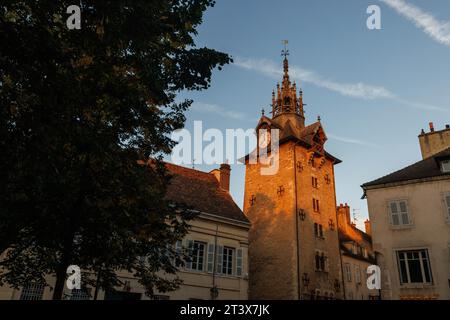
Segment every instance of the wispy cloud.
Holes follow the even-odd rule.
[[[421,29],[432,38],[442,44],[450,46],[450,21],[440,21],[431,14],[412,4],[410,4],[403,0],[380,0],[411,21],[419,28]]]
[[[380,146],[376,144],[369,142],[361,140],[346,137],[338,136],[337,136],[333,134],[327,134],[327,137],[334,140],[346,143],[358,145],[363,146],[371,147],[376,148],[380,148]]]
[[[295,80],[304,82],[336,92],[344,96],[369,100],[380,99],[389,99],[410,107],[416,108],[429,111],[433,111],[450,112],[450,110],[441,107],[408,100],[401,98],[383,86],[377,86],[366,84],[361,82],[353,83],[344,83],[328,79],[313,71],[294,66],[289,66],[290,76]],[[270,60],[264,59],[259,59],[235,57],[235,65],[244,69],[255,71],[275,79],[280,79],[282,75],[282,71],[279,65]]]
[[[245,115],[242,113],[231,110],[229,110],[223,107],[214,104],[210,104],[201,102],[195,102],[191,105],[190,110],[191,110],[203,113],[211,113],[219,115],[225,117],[237,120],[241,120],[245,119]]]
[[[325,78],[313,71],[294,66],[289,67],[290,75],[293,79],[300,80],[337,92],[345,96],[367,99],[386,98],[391,98],[395,95],[385,88],[377,86],[368,85],[363,83],[341,83]],[[234,59],[236,65],[245,69],[257,71],[270,76],[275,79],[280,79],[282,72],[280,67],[272,61],[265,59],[260,59],[238,58],[240,57]]]

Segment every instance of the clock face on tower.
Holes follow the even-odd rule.
[[[266,127],[259,129],[258,140],[258,144],[260,148],[267,148],[268,144],[269,145],[271,137],[270,134],[270,129]]]

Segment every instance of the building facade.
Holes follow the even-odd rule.
[[[317,122],[305,126],[303,95],[302,91],[297,95],[296,83],[290,83],[287,56],[283,62],[284,72],[282,85],[277,85],[277,92],[272,93],[272,116],[268,117],[263,114],[256,128],[258,135],[258,148],[245,158],[246,168],[244,200],[244,212],[251,222],[250,237],[250,299],[343,299],[342,285],[341,263],[337,228],[334,165],[341,161],[324,151],[324,145],[327,138],[319,118]],[[269,149],[266,159],[275,170],[269,174],[264,172],[267,167],[266,161],[253,161],[261,149]],[[279,138],[279,147],[272,149],[267,147],[272,142],[271,131]]]
[[[186,204],[199,214],[190,223],[191,227],[189,232],[184,239],[176,243],[176,250],[188,250],[192,258],[184,266],[180,266],[177,275],[183,282],[177,291],[156,294],[153,299],[207,300],[211,299],[248,300],[248,240],[250,224],[240,208],[235,203],[229,193],[230,166],[225,164],[209,173],[170,164],[165,166],[173,176],[167,191],[167,197],[172,200]],[[145,295],[145,290],[132,275],[127,272],[118,272],[118,276],[124,285],[112,291],[99,290],[97,298],[101,300],[132,300],[151,299]],[[0,287],[0,300],[43,300],[52,299],[52,293],[50,287],[31,285],[27,287],[15,290],[6,286]],[[80,290],[69,290],[65,286],[64,299],[79,300],[88,300],[93,298],[95,288],[88,287]],[[49,277],[48,283],[53,283],[55,278]]]
[[[419,139],[424,159],[414,164],[376,180],[362,185],[368,202],[369,214],[372,225],[373,245],[377,255],[377,261],[381,269],[382,283],[382,299],[450,299],[450,140],[448,135],[441,132],[436,132],[430,123],[430,133],[421,132]]]
[[[338,228],[341,254],[345,299],[348,300],[372,300],[379,299],[379,290],[369,290],[367,283],[367,270],[370,265],[376,265],[375,255],[372,248],[371,229],[370,220],[365,220],[365,228],[366,232],[361,231],[356,227],[355,223],[351,221],[350,212],[350,207],[346,204],[341,204],[337,207],[338,217]]]

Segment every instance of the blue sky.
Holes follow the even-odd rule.
[[[229,53],[236,62],[214,73],[211,87],[206,91],[182,93],[179,98],[193,98],[195,107],[187,113],[186,129],[191,129],[194,120],[202,120],[204,128],[217,128],[224,131],[228,128],[255,128],[262,107],[270,110],[271,92],[282,78],[276,74],[282,70],[281,41],[288,38],[291,75],[303,89],[306,106],[306,123],[313,123],[319,114],[329,139],[326,144],[327,151],[344,161],[335,168],[336,173],[337,203],[346,202],[357,211],[359,224],[367,217],[367,203],[361,199],[361,184],[392,172],[421,159],[417,136],[422,128],[428,130],[428,122],[433,121],[436,129],[442,129],[450,120],[450,2],[446,0],[351,0],[341,1],[319,0],[283,0],[279,1],[243,0],[220,0],[207,11],[196,41],[199,47],[205,46]],[[244,165],[232,165],[231,193],[238,205],[242,207],[245,176]],[[382,30],[370,30],[366,28],[367,7],[372,4],[380,5]],[[197,169],[209,171],[215,166],[195,165]]]

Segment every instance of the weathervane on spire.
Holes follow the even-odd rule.
[[[282,44],[284,45],[284,49],[282,51],[281,55],[285,57],[286,60],[287,58],[287,57],[289,54],[289,50],[287,49],[288,41],[289,40],[282,40]]]

